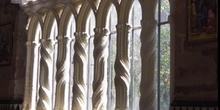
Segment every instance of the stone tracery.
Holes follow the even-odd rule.
[[[56,95],[54,110],[63,110],[68,104],[66,102],[68,95],[64,95],[67,91],[68,87],[66,81],[68,82],[68,69],[71,68],[65,65],[71,65],[68,63],[69,47],[70,45],[68,40],[69,36],[66,37],[66,28],[67,22],[63,22],[60,15],[57,13],[74,14],[76,27],[75,38],[76,40],[74,45],[75,53],[73,58],[74,64],[73,88],[70,88],[73,92],[72,109],[85,110],[87,102],[86,98],[87,88],[86,82],[87,54],[88,37],[86,28],[90,13],[93,11],[96,18],[96,27],[94,27],[95,34],[94,45],[95,46],[94,53],[95,64],[93,88],[93,109],[106,109],[106,103],[107,91],[107,77],[106,73],[107,69],[107,61],[108,55],[107,51],[108,45],[108,41],[107,37],[108,33],[106,26],[108,14],[111,6],[115,6],[118,14],[117,35],[117,54],[115,64],[116,78],[115,76],[116,96],[116,105],[115,109],[123,110],[127,110],[129,106],[129,95],[130,75],[129,71],[130,67],[129,62],[129,34],[131,27],[129,23],[129,15],[134,0],[123,0],[119,1],[115,0],[99,0],[95,1],[67,0],[61,1],[56,0],[52,1],[40,1],[35,4],[29,4],[23,5],[25,12],[31,17],[33,12],[40,16],[48,12],[48,10],[53,10],[52,12],[58,25],[64,28],[58,28],[58,48],[61,53],[59,53],[57,61],[57,78]],[[52,90],[48,88],[49,95],[47,92],[43,92],[45,84],[41,82],[43,79],[49,82],[50,75],[47,77],[40,77],[40,93],[34,92],[36,90],[28,90],[29,86],[26,87],[27,94],[35,93],[33,94],[35,95],[39,94],[38,106],[32,104],[30,106],[28,101],[36,101],[27,95],[24,97],[24,110],[30,110],[36,107],[41,109],[50,110],[52,106],[51,99]],[[143,32],[142,37],[142,42],[146,42],[149,49],[141,53],[142,57],[143,65],[147,64],[151,65],[148,71],[142,70],[142,74],[147,74],[151,76],[155,74],[149,71],[154,70],[154,67],[150,63],[155,60],[155,54],[148,54],[154,51],[150,48],[154,48],[155,42],[147,41],[143,37],[146,33]],[[47,62],[47,60],[52,59],[52,51],[57,51],[52,48],[52,43],[44,41],[41,45],[42,53],[40,53],[43,61]],[[46,70],[50,69],[51,62],[45,63],[41,62],[38,66],[43,70],[45,68],[45,73],[41,73],[41,75],[52,74]],[[152,7],[152,10],[148,11],[142,10],[144,15],[142,22],[152,20],[145,16],[155,16],[151,11],[154,11],[155,7]],[[52,21],[45,23],[49,18],[41,16],[39,20],[44,28],[48,25],[51,25]],[[155,4],[155,0],[145,3],[141,0],[142,7],[153,5]],[[150,86],[143,86],[143,83],[142,84],[141,88],[148,88],[147,91],[154,91],[154,87]],[[154,32],[155,26],[155,22],[148,22],[152,29],[150,31]],[[35,32],[36,27],[32,27],[28,26],[28,32]],[[154,104],[150,102],[147,108],[156,109]],[[42,98],[42,93],[49,96],[45,102]],[[151,80],[143,78],[141,82],[146,82],[152,83]],[[48,101],[49,109],[46,104],[43,108],[39,106]],[[59,10],[63,10],[67,7],[69,7],[69,12]],[[147,29],[147,27],[143,25],[143,31]],[[26,60],[28,62],[35,58],[30,58]],[[27,54],[33,54],[30,49]],[[141,98],[149,96],[142,94]],[[28,35],[29,39],[33,37],[33,35]],[[151,39],[156,36],[150,35]],[[153,58],[150,60],[146,60],[146,58]],[[28,81],[25,83],[32,83],[34,82]],[[145,106],[140,105],[143,110]],[[46,30],[47,34],[51,30]],[[37,62],[35,60],[31,66]],[[151,97],[153,101],[156,97]],[[147,47],[143,44],[143,48]],[[29,75],[33,73],[25,73]],[[51,86],[48,82],[47,86]],[[32,76],[26,76],[31,78]]]

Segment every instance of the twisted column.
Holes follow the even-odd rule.
[[[130,75],[129,70],[130,72],[129,54],[129,33],[131,29],[131,26],[127,24],[119,24],[115,27],[117,27],[117,50],[115,64],[115,70],[116,74],[115,78],[116,96],[116,110],[128,110],[129,104],[129,89],[130,79]]]
[[[51,110],[51,106],[52,88],[52,69],[53,61],[52,63],[53,47],[53,43],[51,39],[42,39],[41,42],[41,50],[40,69],[40,77],[39,82],[40,86],[39,91],[39,98],[37,104],[37,110]]]
[[[156,27],[157,21],[155,20],[142,20],[141,25],[142,25],[141,38],[141,62],[142,70],[140,88],[141,97],[140,98],[140,110],[156,110],[156,94],[155,75],[155,70],[156,52]]]
[[[37,89],[36,91],[37,87],[37,78],[36,78],[38,73],[37,72],[38,58],[38,54],[39,44],[32,41],[30,41],[26,43],[27,48],[27,52],[26,75],[25,86],[25,90],[23,106],[23,110],[35,110],[36,106],[36,95]]]
[[[95,34],[94,43],[94,50],[93,54],[94,58],[94,72],[93,89],[92,102],[93,106],[93,110],[106,110],[107,100],[107,68],[108,50],[108,30],[104,28],[95,28],[94,30]]]
[[[85,83],[87,78],[86,79],[87,67],[87,61],[88,57],[86,51],[87,51],[88,41],[88,37],[86,33],[82,32],[77,32],[74,34],[76,39],[74,46],[75,51],[74,56],[74,73],[73,80],[74,78],[73,92],[72,109],[75,110],[86,110],[86,102],[87,88]]]
[[[70,38],[66,37],[59,36],[58,38],[57,36],[58,44],[58,55],[57,62],[56,67],[57,65],[56,82],[56,93],[55,102],[55,106],[54,110],[66,110],[68,106],[68,89],[69,85],[68,84],[69,80],[68,76],[69,77],[70,59]]]

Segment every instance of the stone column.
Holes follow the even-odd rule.
[[[74,72],[73,79],[74,83],[73,88],[73,92],[72,109],[75,110],[86,110],[87,89],[86,85],[86,81],[87,77],[86,78],[87,72],[87,63],[88,57],[87,53],[88,39],[88,35],[86,33],[82,32],[76,32],[75,35],[76,40],[74,46],[75,51],[74,56]]]
[[[54,47],[53,42],[51,39],[42,39],[41,42],[41,49],[40,54],[41,52],[40,67],[40,77],[39,82],[40,86],[39,91],[39,98],[37,104],[37,110],[51,110],[52,108],[52,99],[51,101],[52,93],[52,81],[53,63],[53,45]]]
[[[117,27],[117,50],[115,64],[115,70],[116,74],[115,78],[116,96],[116,110],[128,110],[129,104],[129,94],[130,76],[130,70],[129,53],[130,50],[129,45],[129,33],[131,30],[131,26],[125,23],[121,23],[123,24],[119,24],[115,27]]]
[[[24,99],[23,106],[23,110],[35,110],[36,108],[36,100],[37,84],[37,78],[38,70],[37,66],[38,66],[39,45],[39,44],[32,41],[30,41],[26,43],[27,49],[27,54],[26,69],[26,73],[25,88]]]
[[[106,110],[107,100],[107,68],[108,50],[108,30],[104,28],[95,28],[94,30],[95,34],[94,43],[94,54],[93,52],[94,58],[94,72],[93,89],[92,102],[93,106],[93,110]]]
[[[56,67],[57,65],[56,82],[56,93],[55,102],[55,106],[54,110],[66,110],[68,107],[68,97],[69,77],[70,62],[70,38],[66,37],[59,36],[58,38],[57,36],[58,44],[58,53],[57,62]]]
[[[156,10],[157,0],[140,0],[140,1],[142,8],[142,19],[141,23],[142,27],[141,36],[141,62],[142,68],[140,88],[141,97],[140,98],[140,110],[155,110],[157,109],[156,98],[156,92],[155,75],[155,71],[156,51],[156,30],[157,22],[155,19],[155,14]]]

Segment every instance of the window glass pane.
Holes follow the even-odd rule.
[[[37,86],[37,91],[39,91],[39,87],[40,87],[39,83],[40,73],[40,65],[41,53],[40,55],[41,46],[39,46],[38,49],[38,54],[37,52],[38,56],[37,63],[36,65],[35,63],[33,68],[36,68],[37,66],[37,83],[36,88]],[[42,37],[42,34],[40,25],[39,23],[36,30],[35,39],[36,43],[40,43],[39,44],[41,43],[39,42]],[[36,96],[36,100],[40,99],[39,98],[39,94],[37,92]]]
[[[70,43],[70,54],[69,58],[70,56],[70,60],[69,64],[70,63],[69,82],[69,100],[68,98],[69,104],[68,109],[71,110],[72,102],[73,93],[72,95],[73,80],[73,76],[74,70],[73,60],[74,52],[75,52],[74,50],[75,36],[74,37],[75,27],[76,27],[75,24],[75,20],[73,16],[71,16],[68,26],[67,31],[67,36],[71,38],[72,38],[72,39]]]
[[[92,109],[92,100],[93,88],[92,84],[93,85],[94,69],[94,58],[93,56],[94,46],[93,42],[94,44],[94,36],[95,32],[94,34],[95,22],[95,17],[93,13],[91,13],[89,25],[89,32],[88,32],[90,39],[89,37],[88,46],[88,54],[87,52],[88,58],[88,66],[87,75],[88,73],[87,78],[87,88],[88,86],[87,91],[88,91],[87,94],[87,109],[90,110]]]
[[[140,91],[139,86],[140,86],[141,74],[141,64],[140,49],[141,45],[140,40],[140,35],[141,29],[139,29],[134,31],[132,37],[133,37],[132,41],[133,39],[133,46],[132,44],[133,48],[132,60],[131,64],[132,62],[131,68],[132,72],[131,73],[133,77],[134,84],[133,85],[133,90],[134,94],[133,94],[134,96],[132,104],[133,102],[133,110],[138,110],[139,108]]]
[[[132,18],[131,19],[133,23],[133,25],[132,23],[133,27],[139,27],[142,25],[140,23],[142,22],[140,22],[142,18],[142,13],[140,4],[138,0],[135,0],[134,3],[133,9],[132,12]]]
[[[93,40],[94,42],[94,37],[92,37],[89,39],[88,46],[88,69],[87,84],[88,89],[87,98],[87,107],[88,105],[87,109],[90,110],[92,110],[92,98],[93,90],[92,86],[93,88],[92,84],[93,86],[94,69],[94,60],[93,55],[94,47]]]
[[[95,17],[93,13],[91,13],[90,19],[88,24],[89,26],[88,25],[89,31],[90,32],[88,32],[90,36],[94,36],[95,32],[94,34],[94,30],[96,22],[95,21]]]
[[[107,109],[110,110],[114,110],[115,108],[116,95],[115,90],[114,81],[115,73],[114,66],[116,55],[116,34],[110,34],[109,39],[109,51],[108,64],[107,73],[108,71],[107,75],[108,79],[107,77],[108,83],[108,88],[107,93],[108,91],[108,96]]]
[[[169,24],[165,24],[167,25],[161,25],[160,42],[160,73],[160,106],[161,110],[169,110],[170,95],[169,91],[170,93],[170,28]]]
[[[160,0],[161,2],[161,13],[160,11],[161,15],[161,22],[165,22],[168,21],[168,16],[170,12],[169,1],[167,0]]]
[[[55,104],[55,97],[56,93],[55,95],[56,91],[56,79],[55,81],[56,77],[56,69],[57,71],[56,67],[57,57],[58,52],[57,54],[57,49],[58,45],[56,41],[58,41],[56,39],[58,31],[57,33],[58,29],[57,28],[57,24],[55,20],[54,19],[53,25],[51,29],[50,36],[51,39],[55,41],[55,43],[53,47],[54,50],[53,51],[52,60],[53,58],[53,63],[51,64],[53,64],[52,68],[53,66],[53,70],[52,77],[54,77],[50,79],[52,79],[52,109]]]
[[[114,6],[112,6],[110,14],[110,25],[109,23],[110,30],[109,28],[110,32],[112,32],[116,31],[117,18],[117,14],[116,10]]]
[[[141,22],[140,22],[142,18],[142,14],[141,7],[138,0],[135,0],[134,3],[131,14],[131,21],[133,29],[132,29],[130,41],[130,56],[131,54],[129,61],[130,59],[130,74],[131,80],[130,85],[129,102],[130,110],[137,110],[139,109],[139,105],[140,91],[139,89],[141,77],[141,67],[140,50],[140,46],[141,46],[140,42]]]
[[[74,34],[75,30],[75,20],[73,16],[74,15],[71,15],[69,23],[68,23],[66,36],[70,38],[75,38]]]
[[[158,98],[159,100],[158,95],[160,93],[159,89],[160,89],[158,86],[158,85],[160,82],[161,81],[157,79],[160,79],[158,78],[159,74],[158,73],[159,69],[158,66],[159,64],[158,59],[159,59],[158,55],[159,57],[158,52],[159,54],[158,47],[158,26],[156,29],[156,39],[155,37],[156,41],[156,46],[155,44],[156,48],[156,55],[155,68],[155,84],[157,88],[156,93],[157,105],[161,105],[158,103]],[[158,110],[160,110],[159,107]]]

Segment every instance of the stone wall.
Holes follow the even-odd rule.
[[[171,39],[174,39],[173,46],[173,58],[171,58],[173,61],[172,65],[173,69],[172,78],[172,91],[172,101],[218,101],[218,77],[217,79],[218,71],[218,66],[217,68],[218,62],[218,43],[217,39],[215,40],[211,40],[192,42],[188,42],[186,38],[187,38],[187,8],[188,10],[187,4],[187,0],[169,0],[172,2],[174,11],[172,12],[171,16],[173,20],[174,25],[175,28],[172,33]]]
[[[1,26],[9,24],[13,27],[12,38],[12,44],[13,42],[12,50],[12,54],[10,63],[6,65],[1,65],[0,68],[0,91],[1,89],[0,95],[0,99],[3,100],[18,100],[23,99],[24,90],[25,72],[25,65],[26,49],[25,44],[26,38],[25,27],[27,19],[26,15],[22,13],[22,11],[19,7],[19,5],[12,4],[11,5],[10,0],[1,0],[0,3],[0,24]]]

